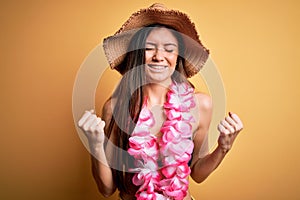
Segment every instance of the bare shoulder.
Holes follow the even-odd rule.
[[[104,104],[102,109],[102,113],[101,117],[103,121],[104,120],[106,123],[107,124],[109,123],[112,117],[113,113],[114,106],[115,104],[115,99],[111,98],[109,98]]]
[[[212,106],[212,101],[211,97],[207,94],[199,92],[195,93],[195,95],[197,100],[197,104],[199,111],[200,118],[199,123],[199,128],[204,128],[202,127],[208,128],[211,121],[213,105]]]
[[[211,98],[208,94],[199,92],[195,93],[196,98],[198,102],[197,101],[199,108],[200,112],[211,112],[213,107],[212,103],[212,99]]]

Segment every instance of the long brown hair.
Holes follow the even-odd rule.
[[[129,194],[135,194],[138,188],[132,182],[133,173],[129,173],[128,169],[134,167],[134,160],[127,152],[129,145],[129,139],[137,121],[144,102],[143,87],[147,84],[144,71],[145,53],[145,47],[146,39],[152,30],[157,27],[164,27],[169,28],[178,41],[179,47],[179,54],[177,60],[176,71],[180,73],[173,73],[172,79],[179,83],[183,82],[187,82],[186,75],[184,68],[185,59],[181,56],[184,54],[184,45],[182,37],[177,31],[167,26],[159,24],[154,24],[139,30],[132,38],[128,48],[128,52],[125,57],[122,63],[117,67],[123,75],[118,85],[111,98],[112,99],[116,100],[113,110],[113,115],[109,124],[108,130],[106,134],[108,139],[112,133],[116,135],[115,145],[119,148],[115,148],[113,153],[112,168],[114,180],[119,190]]]

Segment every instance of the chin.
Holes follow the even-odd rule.
[[[170,76],[166,77],[162,77],[161,75],[161,77],[157,76],[153,77],[154,76],[147,76],[147,82],[151,84],[151,83],[162,84],[171,84],[172,80]]]

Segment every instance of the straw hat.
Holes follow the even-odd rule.
[[[181,55],[186,61],[184,68],[188,78],[198,73],[205,63],[208,58],[209,52],[202,44],[200,40],[194,24],[190,19],[188,15],[177,10],[168,9],[162,4],[156,3],[151,6],[133,13],[130,17],[115,34],[104,39],[103,46],[105,54],[110,65],[112,69],[117,69],[120,73],[120,69],[116,68],[123,60],[127,51],[128,46],[130,41],[132,37],[140,28],[153,24],[161,24],[166,25],[175,29],[176,31],[180,32],[183,37],[185,48],[184,55]]]

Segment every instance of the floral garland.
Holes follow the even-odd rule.
[[[152,112],[144,105],[142,109],[137,123],[132,135],[129,139],[129,146],[128,153],[135,158],[135,164],[136,168],[130,170],[136,173],[132,180],[135,185],[140,186],[136,194],[137,200],[181,200],[186,196],[188,188],[188,182],[187,177],[190,173],[190,169],[188,165],[194,146],[192,140],[192,129],[191,122],[195,121],[193,117],[189,112],[191,108],[195,107],[194,93],[194,89],[186,83],[177,84],[173,81],[167,94],[167,101],[164,105],[164,110],[166,115],[166,119],[160,131],[163,134],[160,140],[154,135],[150,134],[150,129],[155,123]]]

